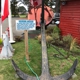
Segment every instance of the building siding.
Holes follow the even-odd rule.
[[[61,30],[61,34],[64,35],[71,34],[74,38],[78,38],[77,39],[80,44],[80,0],[72,0],[70,1],[66,1],[68,2],[64,5],[61,4],[60,11],[60,25],[59,26]]]

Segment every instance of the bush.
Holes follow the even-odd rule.
[[[67,50],[71,50],[76,47],[77,43],[76,45],[76,39],[71,36],[70,34],[63,36],[60,35],[60,31],[59,27],[55,26],[54,28],[53,26],[53,32],[51,33],[52,39],[53,37],[52,44],[53,44],[57,46],[63,47],[63,48]]]
[[[77,42],[75,37],[71,42],[70,47],[70,51],[75,50],[76,47],[77,49]]]
[[[46,37],[46,42],[48,43],[52,41],[53,40],[51,36],[48,35],[44,36]],[[40,34],[37,38],[40,43],[41,41],[41,36]]]
[[[22,37],[20,36],[15,36],[15,41],[18,42],[22,41]]]
[[[62,41],[63,41],[63,45],[68,49],[70,49],[71,41],[72,43],[73,37],[69,34],[65,36],[63,36]]]
[[[53,31],[53,33],[56,33],[60,34],[60,28],[58,26],[54,26]]]
[[[3,41],[0,37],[0,45],[4,44],[3,43]]]
[[[52,43],[56,45],[59,45],[61,34],[60,36],[60,31],[59,27],[55,26],[53,27],[53,31],[51,35],[53,39]]]

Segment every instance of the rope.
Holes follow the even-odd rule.
[[[65,58],[68,58],[69,57],[69,53],[67,53],[67,56],[63,55],[64,54],[60,52],[59,49],[54,46],[55,45],[50,44],[57,52]],[[58,57],[57,55],[59,54],[56,54],[54,55]],[[59,58],[60,58],[61,57],[59,57]]]
[[[33,70],[30,66],[25,56],[25,60],[26,64],[33,74],[36,76],[37,80],[40,80],[39,77]],[[29,53],[31,51],[32,47],[29,40],[31,38],[28,39],[29,49]]]
[[[25,56],[25,61],[28,67],[35,76],[36,76],[37,80],[40,80],[38,75],[32,70],[34,69],[32,69],[27,61],[26,57]]]

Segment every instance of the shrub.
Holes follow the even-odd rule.
[[[70,49],[71,41],[72,43],[73,37],[69,34],[65,36],[63,36],[62,41],[63,41],[63,45],[68,49]]]
[[[46,37],[46,41],[47,43],[52,41],[53,40],[51,36],[47,35],[44,37]],[[41,34],[37,37],[39,42],[41,42]]]
[[[57,33],[60,34],[60,28],[58,26],[54,26],[53,29],[53,33]]]
[[[0,37],[0,45],[3,45],[3,41]]]
[[[55,26],[53,27],[53,31],[51,35],[53,39],[52,43],[56,45],[59,45],[61,34],[60,36],[60,31],[59,27]]]
[[[22,41],[22,37],[20,36],[15,36],[15,41],[18,42]]]
[[[76,47],[77,49],[77,42],[75,37],[71,42],[70,47],[70,51],[75,50]]]

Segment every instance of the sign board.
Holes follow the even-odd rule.
[[[36,30],[36,21],[34,20],[16,20],[16,30]]]

